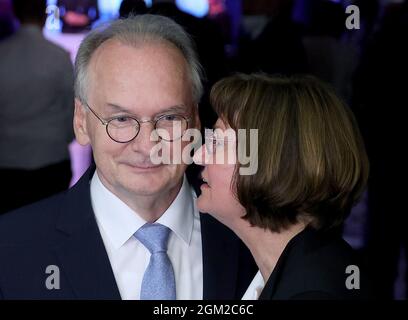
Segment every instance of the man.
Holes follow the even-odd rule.
[[[151,15],[142,15],[129,19],[117,21],[107,28],[92,32],[81,45],[76,61],[76,93],[74,127],[77,140],[83,145],[92,144],[96,168],[90,168],[72,190],[0,218],[0,294],[5,298],[153,299],[240,299],[254,274],[253,263],[246,250],[233,233],[208,216],[199,214],[195,205],[195,194],[185,177],[186,164],[153,164],[149,153],[158,142],[151,137],[161,138],[162,145],[172,154],[185,129],[199,127],[197,104],[201,96],[202,89],[199,64],[188,37],[181,27],[168,18]],[[167,136],[156,129],[168,129],[177,124],[183,130],[181,134]],[[189,142],[183,141],[183,148]]]
[[[73,88],[74,77],[72,64],[68,52],[46,40],[41,33],[46,19],[46,0],[13,0],[14,13],[21,23],[20,30],[0,43],[0,146],[0,161],[1,191],[0,213],[4,213],[62,191],[68,189],[71,178],[71,166],[68,147],[74,136],[72,126],[74,93]]]

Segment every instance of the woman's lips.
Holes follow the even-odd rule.
[[[202,177],[202,182],[203,182],[200,187],[205,188],[203,189],[210,188],[210,186],[205,178]]]
[[[210,186],[206,178],[202,175],[201,174],[201,179],[203,183],[202,186],[204,186],[206,188],[210,188]]]

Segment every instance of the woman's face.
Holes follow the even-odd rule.
[[[235,164],[228,163],[228,148],[233,148],[229,150],[233,154],[236,159],[236,141],[229,141],[233,139],[224,137],[221,133],[226,133],[226,129],[233,130],[220,119],[218,119],[214,127],[214,131],[215,135],[210,138],[206,137],[206,144],[202,146],[194,155],[194,163],[204,166],[202,177],[205,183],[201,187],[202,192],[197,201],[197,207],[202,212],[206,212],[212,215],[221,222],[230,227],[235,219],[242,217],[246,212],[235,196],[235,185],[232,185],[232,181],[234,172]]]

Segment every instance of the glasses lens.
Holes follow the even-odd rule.
[[[205,129],[205,146],[208,154],[213,154],[215,151],[216,144],[216,140],[214,136],[213,131],[210,129]]]
[[[178,115],[167,115],[157,120],[156,124],[156,128],[158,136],[163,140],[168,141],[173,141],[181,138],[187,129],[188,127],[188,123],[187,119],[182,116]]]
[[[123,143],[128,142],[134,139],[137,135],[139,131],[140,126],[136,119],[128,117],[118,117],[110,120],[107,126],[108,135],[115,141]]]

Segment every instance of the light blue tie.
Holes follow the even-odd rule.
[[[174,272],[171,262],[167,254],[167,244],[170,232],[170,229],[163,225],[156,223],[146,223],[133,235],[151,252],[150,262],[144,274],[142,282],[140,298],[142,300],[176,300],[176,292]]]

